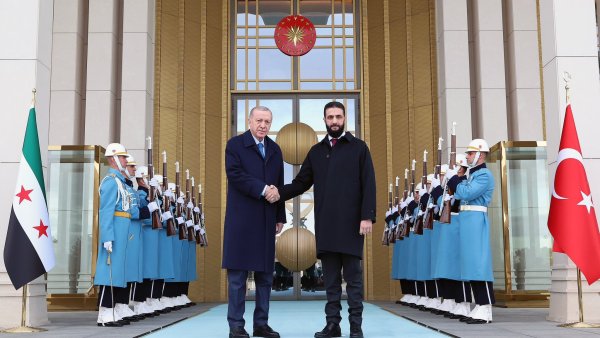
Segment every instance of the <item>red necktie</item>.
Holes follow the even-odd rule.
[[[334,147],[336,144],[338,140],[338,138],[333,138],[332,137],[331,142],[332,147]]]

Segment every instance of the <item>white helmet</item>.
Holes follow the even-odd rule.
[[[431,183],[434,177],[434,174],[429,174],[426,179],[427,183]]]
[[[157,180],[160,183],[158,184],[162,184],[163,178],[163,176],[159,174],[154,174],[153,178]]]
[[[456,154],[456,161],[455,165],[464,167],[468,167],[466,156],[465,154],[459,153],[460,154]]]
[[[448,169],[449,168],[447,164],[442,164],[440,170],[440,174],[445,174]]]
[[[135,173],[135,177],[138,178],[144,178],[148,176],[148,167],[146,166],[138,166]]]
[[[176,190],[176,186],[175,183],[171,182],[168,183],[168,188],[174,192]]]
[[[127,155],[126,160],[127,158],[127,165],[130,166],[136,166],[137,164],[133,156],[131,155]]]
[[[470,151],[481,152],[489,152],[489,147],[486,141],[482,139],[473,139],[469,144],[466,150],[466,152],[472,152]]]
[[[110,143],[106,148],[105,153],[105,157],[118,156],[127,156],[130,154],[128,154],[126,149],[122,144],[118,143]]]

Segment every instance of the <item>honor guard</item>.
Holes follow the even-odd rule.
[[[455,191],[454,197],[460,200],[460,212],[459,216],[460,232],[459,242],[461,279],[470,281],[476,306],[468,315],[464,321],[470,324],[492,323],[492,306],[495,302],[494,298],[492,260],[489,238],[489,222],[487,212],[487,207],[491,201],[494,188],[494,179],[492,173],[486,166],[485,162],[490,148],[484,139],[474,139],[469,144],[466,151],[467,164],[470,168],[468,178],[459,183],[457,179],[450,179],[448,186]]]
[[[111,143],[106,147],[105,156],[110,168],[100,184],[99,229],[98,255],[94,280],[94,284],[99,286],[99,303],[98,326],[120,326],[130,323],[117,315],[115,307],[118,294],[127,294],[127,284],[125,270],[126,251],[128,234],[131,218],[131,205],[132,201],[130,192],[126,189],[126,180],[125,176],[128,153],[123,145],[116,143]]]

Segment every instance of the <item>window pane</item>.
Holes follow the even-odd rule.
[[[338,46],[342,46],[343,44],[343,39],[341,38],[337,38],[333,39],[335,40],[335,45]]]
[[[353,46],[354,44],[354,39],[352,38],[346,38],[345,41],[346,46]]]
[[[344,61],[343,57],[344,53],[342,48],[336,48],[335,51],[335,78],[338,79],[343,79],[344,73],[343,74],[344,66]],[[344,88],[338,86],[337,85],[337,89]]]
[[[245,37],[246,33],[246,30],[243,28],[238,28],[237,31],[237,36],[240,37]]]
[[[237,21],[236,25],[245,25],[245,14],[246,10],[245,5],[245,1],[237,1],[237,16],[236,14]]]
[[[246,100],[240,100],[238,101],[237,102],[237,110],[236,114],[237,116],[237,133],[241,133],[247,130],[247,128],[246,124],[248,112],[246,112]]]
[[[245,68],[246,54],[244,49],[237,49],[236,62],[237,66],[236,67],[236,77],[238,80],[243,79],[245,79]]]
[[[291,82],[260,82],[259,85],[259,89],[262,90],[290,90],[291,88]]]
[[[239,47],[244,47],[245,45],[245,39],[237,39],[237,43],[236,46]]]
[[[334,7],[333,24],[336,25],[342,25],[342,1],[340,0],[334,0]]]
[[[275,39],[272,37],[268,37],[270,38],[261,38],[259,41],[259,46],[262,47],[276,47]]]
[[[331,0],[301,0],[299,3],[299,13],[307,18],[312,21],[314,25],[331,25]]]
[[[353,36],[354,32],[354,29],[352,28],[345,28],[345,32],[346,36]]]
[[[256,82],[248,82],[247,90],[256,90]]]
[[[274,37],[275,29],[276,28],[266,28],[263,27],[259,28],[259,35],[262,37]]]
[[[247,25],[252,26],[256,25],[256,1],[252,0],[249,0],[248,3],[248,21]]]
[[[346,78],[354,78],[354,48],[346,48]]]
[[[287,56],[277,49],[259,49],[259,79],[280,79],[291,80],[291,57]]]
[[[332,79],[332,53],[331,49],[321,49],[313,48],[311,51],[300,58],[300,79]]]
[[[248,46],[251,47],[256,47],[256,39],[254,38],[250,38],[246,41],[248,41]]]
[[[236,88],[238,90],[245,90],[245,83],[241,82],[238,82]]]
[[[331,38],[317,38],[315,44],[315,46],[323,46],[330,47],[331,45]]]
[[[280,130],[284,126],[287,124],[292,123],[293,119],[293,100],[289,99],[261,99],[259,102],[260,105],[268,108],[272,111],[273,115],[273,119],[269,134],[274,137],[276,132]]]
[[[332,82],[301,82],[300,85],[300,89],[309,90],[331,90],[333,89],[332,84]]]
[[[290,15],[291,5],[290,1],[272,0],[261,0],[259,3],[259,26],[269,25],[274,26],[283,18]]]
[[[256,49],[248,49],[248,79],[256,79]]]
[[[315,29],[317,36],[328,36],[330,37],[332,33],[332,29],[330,28],[318,28],[318,27]]]
[[[355,89],[354,80],[352,79],[347,79],[346,85],[346,89],[348,90],[352,90]]]
[[[346,130],[350,131],[351,132],[355,135],[357,134],[355,133],[356,127],[356,122],[355,124],[356,118],[355,99],[346,99],[342,101],[345,106],[347,119],[346,120]]]

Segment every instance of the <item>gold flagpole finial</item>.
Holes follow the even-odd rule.
[[[570,104],[570,82],[572,79],[572,77],[570,73],[566,71],[564,72],[563,73],[563,80],[565,83],[566,97],[566,101],[567,105]]]

